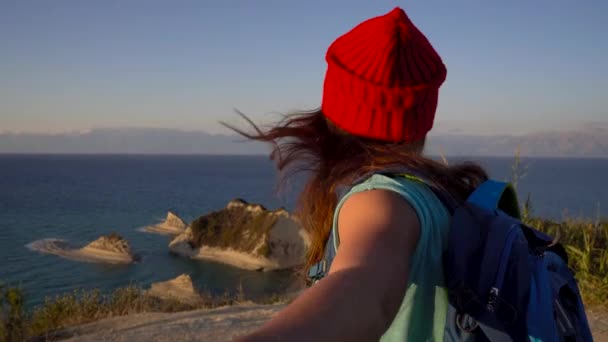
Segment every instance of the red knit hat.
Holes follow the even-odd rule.
[[[334,41],[327,51],[326,58],[328,65],[324,86],[322,109],[325,116],[336,125],[347,132],[362,137],[393,142],[410,142],[422,139],[432,127],[437,105],[439,88],[446,78],[446,69],[441,59],[426,38],[409,19],[402,9],[396,8],[387,14],[367,20]]]

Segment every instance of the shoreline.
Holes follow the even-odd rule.
[[[212,247],[204,246],[199,248],[197,253],[190,257],[193,259],[205,260],[233,266],[244,269],[256,271],[272,271],[300,266],[299,264],[293,263],[281,263],[272,261],[264,257],[257,257],[250,255],[250,254],[229,249],[223,249]]]
[[[185,230],[185,229],[176,228],[169,225],[163,224],[158,224],[156,225],[152,225],[144,227],[137,229],[137,231],[145,233],[150,233],[162,235],[175,236],[182,234]]]

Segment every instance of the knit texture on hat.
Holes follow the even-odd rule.
[[[446,69],[440,57],[426,38],[410,20],[402,9],[396,8],[387,14],[365,21],[334,41],[327,51],[326,58],[328,65],[324,86],[322,108],[324,115],[337,126],[354,135],[379,140],[394,142],[410,142],[422,139],[432,127],[437,105],[439,88],[446,78]]]

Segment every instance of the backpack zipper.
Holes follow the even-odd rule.
[[[499,261],[499,265],[498,272],[496,278],[494,287],[491,288],[488,297],[488,301],[486,307],[488,311],[493,312],[496,310],[497,300],[500,294],[504,280],[506,269],[513,244],[517,235],[518,224],[513,224],[509,229],[506,239]]]

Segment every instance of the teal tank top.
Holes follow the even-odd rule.
[[[443,341],[448,307],[448,300],[443,273],[442,256],[447,247],[450,218],[450,214],[442,203],[426,185],[413,177],[389,177],[384,175],[376,174],[352,187],[341,199],[336,208],[330,237],[333,241],[330,255],[334,256],[339,246],[339,239],[337,221],[339,211],[347,199],[354,194],[364,191],[376,189],[382,189],[396,192],[404,198],[416,212],[420,223],[420,238],[412,258],[407,290],[399,310],[391,325],[379,341]]]

